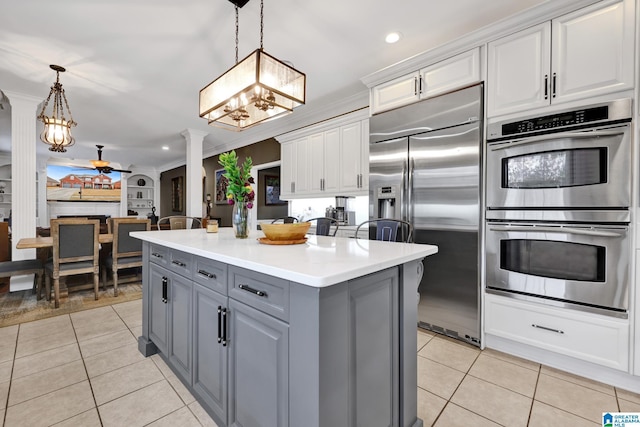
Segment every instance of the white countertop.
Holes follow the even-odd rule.
[[[132,232],[131,236],[153,243],[207,258],[315,287],[324,287],[359,277],[437,253],[437,246],[418,244],[392,243],[359,239],[308,235],[307,243],[295,245],[262,245],[256,240],[265,235],[260,231],[252,231],[248,239],[236,239],[231,228],[220,228],[219,233],[206,233],[206,229]]]

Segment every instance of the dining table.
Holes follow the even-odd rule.
[[[21,238],[16,245],[16,249],[36,249],[40,251],[50,249],[53,247],[53,236],[37,236],[39,237]],[[113,234],[105,233],[99,235],[98,239],[100,244],[113,243]],[[65,279],[60,284],[60,297],[67,297],[69,290]],[[87,289],[92,288],[92,284],[84,284],[74,285],[72,289]],[[50,255],[44,253],[45,259]],[[49,296],[47,296],[47,300],[50,300]]]
[[[16,245],[16,249],[32,249],[53,248],[53,236],[37,236],[39,237],[25,238],[21,238]],[[112,243],[113,241],[113,234],[103,233],[105,234],[99,234],[99,244]]]

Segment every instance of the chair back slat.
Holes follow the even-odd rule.
[[[316,223],[315,234],[325,236],[335,236],[337,232],[339,227],[339,223],[336,219],[328,217],[319,217],[317,218],[313,218],[306,221],[306,222],[310,222],[315,221]],[[331,226],[336,226],[332,234],[331,232]]]
[[[202,220],[197,217],[174,215],[160,218],[157,223],[158,229],[162,229],[160,225],[169,223],[171,230],[180,229],[185,229],[189,228],[194,229],[202,228]]]
[[[383,218],[381,219],[377,219],[365,221],[359,224],[356,230],[355,237],[360,238],[359,232],[365,225],[369,225],[369,238],[382,241],[398,242],[403,242],[408,243],[412,242],[413,236],[413,227],[409,222],[401,220],[389,218]]]

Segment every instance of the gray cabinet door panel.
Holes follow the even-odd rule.
[[[169,346],[169,351],[168,355],[169,359],[173,365],[187,383],[191,384],[191,347],[192,297],[191,293],[193,285],[190,280],[172,273],[168,295],[170,315]]]
[[[169,281],[170,272],[154,264],[150,264],[149,271],[149,295],[148,299],[149,303],[149,338],[155,344],[159,351],[166,355],[167,348],[168,328],[168,306],[163,300],[163,280]]]
[[[398,318],[398,278],[397,269],[391,269],[351,281],[349,286],[351,345],[351,382],[350,391],[352,406],[352,426],[382,427],[397,426],[399,422],[398,407],[399,403]],[[371,402],[379,402],[372,406]]]
[[[289,423],[288,393],[289,385],[288,371],[289,367],[289,336],[288,325],[272,317],[229,298],[231,321],[229,328],[231,335],[229,346],[229,425],[236,427],[287,427]]]
[[[227,347],[218,342],[218,310],[227,306],[227,298],[196,283],[194,287],[194,352],[193,375],[193,387],[197,395],[204,401],[205,405],[227,424]]]

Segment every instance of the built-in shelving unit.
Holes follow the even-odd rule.
[[[149,176],[142,174],[132,174],[127,180],[127,210],[137,212],[139,216],[146,216],[152,212],[152,209],[155,205],[154,180]]]

